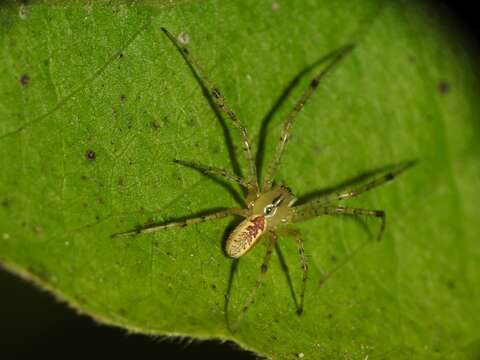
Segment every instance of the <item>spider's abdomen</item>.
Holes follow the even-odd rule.
[[[225,251],[228,256],[234,258],[239,258],[251,249],[266,230],[266,220],[264,215],[252,215],[241,222],[234,230],[227,239]]]

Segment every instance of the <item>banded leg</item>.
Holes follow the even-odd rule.
[[[319,199],[314,201],[319,204],[323,204],[325,205],[333,201],[338,200],[342,200],[351,198],[357,196],[374,188],[382,185],[387,182],[392,181],[396,177],[416,164],[418,160],[412,160],[399,164],[397,168],[388,172],[381,176],[361,186],[356,187],[348,190],[344,190],[337,192],[332,193],[325,196]]]
[[[317,88],[320,82],[340,61],[347,53],[353,49],[353,46],[347,46],[342,49],[335,55],[333,59],[310,83],[308,87],[304,92],[294,107],[286,117],[283,123],[283,129],[272,160],[269,166],[265,180],[262,189],[263,193],[271,189],[276,171],[281,161],[281,158],[286,144],[288,140],[293,122],[313,93]]]
[[[243,307],[235,325],[231,330],[234,332],[238,329],[239,326],[246,314],[249,308],[255,301],[257,294],[258,290],[263,283],[266,273],[268,270],[268,266],[271,259],[272,253],[275,247],[278,237],[274,232],[268,232],[268,238],[269,242],[267,246],[267,250],[258,275],[254,286]]]
[[[233,124],[239,131],[242,142],[242,148],[245,155],[249,171],[249,177],[248,182],[258,189],[256,169],[251,147],[251,143],[249,140],[246,129],[244,125],[227,104],[223,96],[218,89],[213,84],[197,60],[192,56],[187,48],[178,42],[175,38],[167,29],[162,27],[161,29],[180,52],[189,65],[190,63],[193,69],[195,70],[205,85],[218,109],[226,113],[233,123]]]
[[[228,171],[222,168],[211,166],[201,164],[195,161],[189,161],[179,160],[175,159],[174,162],[182,165],[196,169],[203,173],[216,175],[224,178],[227,180],[235,182],[249,191],[253,190],[252,185],[248,183],[243,179],[235,174]]]
[[[380,241],[386,226],[386,213],[382,210],[374,210],[341,206],[327,206],[323,204],[313,203],[309,203],[293,208],[294,212],[292,218],[292,222],[298,222],[324,215],[340,215],[363,216],[367,216],[376,217],[381,219],[381,226],[377,237],[377,241]]]
[[[297,314],[300,315],[303,313],[306,284],[308,277],[308,265],[306,261],[304,249],[304,244],[299,230],[293,229],[284,228],[279,231],[279,235],[281,233],[287,235],[292,236],[296,241],[298,248],[299,255],[300,259],[300,266],[302,270],[302,285],[300,295],[300,300],[299,305],[297,309]]]
[[[144,228],[140,228],[130,231],[120,233],[112,234],[111,238],[138,236],[136,235],[151,233],[174,227],[186,227],[186,226],[223,218],[235,215],[245,217],[246,215],[246,210],[241,208],[232,208],[230,209],[222,210],[214,213],[202,216],[177,221],[173,221],[162,224]]]

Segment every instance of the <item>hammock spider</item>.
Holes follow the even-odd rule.
[[[150,233],[174,227],[182,227],[231,216],[238,216],[243,218],[226,240],[225,253],[231,258],[238,259],[249,251],[263,238],[269,243],[255,284],[250,293],[237,321],[237,327],[255,300],[257,291],[261,286],[268,268],[272,253],[279,236],[288,235],[294,238],[298,246],[301,267],[303,272],[302,284],[297,312],[300,315],[303,311],[305,287],[308,275],[308,267],[305,259],[303,242],[299,231],[284,226],[324,215],[343,215],[376,217],[382,220],[377,239],[380,240],[385,229],[386,215],[384,211],[335,205],[335,201],[352,198],[394,179],[398,175],[413,165],[415,161],[409,161],[399,164],[389,171],[360,186],[340,190],[295,207],[296,198],[288,187],[274,184],[274,177],[289,137],[293,122],[324,76],[351,50],[352,46],[345,48],[337,53],[326,67],[315,76],[294,107],[284,120],[282,132],[273,157],[262,186],[258,184],[257,171],[246,129],[228,105],[220,92],[213,84],[200,65],[185,46],[178,41],[163,27],[162,30],[179,51],[201,80],[208,91],[213,102],[219,110],[225,113],[239,132],[242,143],[242,149],[248,165],[248,178],[244,179],[222,168],[203,165],[194,161],[174,160],[179,164],[194,168],[204,173],[217,176],[238,184],[246,190],[246,208],[232,208],[216,212],[208,215],[170,222],[115,234],[111,237],[122,237]]]

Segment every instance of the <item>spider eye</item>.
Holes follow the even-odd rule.
[[[264,214],[266,217],[270,217],[274,215],[276,211],[276,206],[272,204],[268,204],[270,205],[265,206],[264,211],[263,209]]]

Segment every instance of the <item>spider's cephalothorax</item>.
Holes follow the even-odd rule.
[[[255,200],[249,204],[248,213],[247,217],[237,226],[227,239],[225,250],[228,256],[235,258],[239,258],[251,249],[267,230],[273,231],[278,225],[287,223],[291,221],[291,209],[296,199],[288,188],[281,186],[277,186],[270,191],[262,194]]]
[[[308,275],[308,268],[304,254],[303,241],[298,230],[292,229],[289,225],[323,215],[343,215],[376,217],[382,221],[378,237],[380,239],[385,228],[385,211],[350,207],[338,205],[337,202],[354,197],[390,181],[413,165],[415,161],[403,162],[369,181],[350,188],[342,188],[300,205],[295,204],[296,199],[290,190],[283,186],[273,186],[274,177],[290,134],[292,124],[325,75],[338,64],[343,57],[354,47],[346,46],[332,53],[324,59],[331,60],[310,83],[296,104],[284,120],[282,132],[261,188],[258,183],[257,171],[251,149],[251,144],[244,126],[227,104],[220,91],[213,84],[200,65],[185,47],[174,38],[165,28],[161,29],[178,49],[197,74],[218,110],[225,113],[239,131],[242,147],[248,166],[248,177],[245,179],[222,168],[203,165],[194,161],[175,160],[176,163],[197,169],[205,173],[217,176],[240,185],[244,188],[247,194],[245,201],[247,208],[234,208],[223,210],[207,215],[169,222],[112,235],[112,237],[135,236],[174,227],[182,227],[229,216],[238,216],[244,218],[229,236],[226,242],[225,251],[228,256],[237,259],[244,255],[262,239],[268,240],[267,248],[258,277],[237,321],[236,326],[229,328],[234,330],[240,323],[250,306],[255,300],[257,291],[262,283],[279,236],[286,235],[293,237],[298,245],[301,266],[303,273],[300,300],[297,304],[297,313],[301,314],[303,309],[305,286]]]

